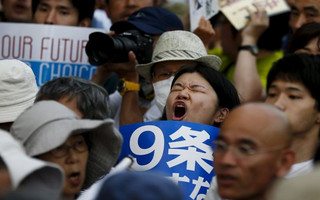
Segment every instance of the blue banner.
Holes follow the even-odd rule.
[[[42,61],[44,62],[29,61],[21,60],[24,62],[29,65],[32,69],[35,75],[37,84],[39,86],[41,86],[46,82],[59,77],[71,76],[75,76],[83,78],[89,80],[91,79],[97,67],[87,64],[80,64],[64,63],[52,62],[48,62]]]
[[[133,124],[119,127],[124,139],[122,151],[120,156],[120,160],[129,154],[136,160],[132,168],[139,171],[150,171],[162,173],[165,176],[170,178],[183,188],[186,199],[204,199],[214,174],[213,165],[213,158],[212,141],[216,139],[219,129],[215,127],[196,123],[179,121],[158,121],[154,122],[149,122]]]

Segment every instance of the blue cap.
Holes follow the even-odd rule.
[[[118,200],[130,200],[134,199],[145,200],[184,200],[183,190],[175,183],[169,179],[159,174],[149,172],[131,171],[125,171],[116,174],[105,180],[95,200],[103,200],[107,199]]]
[[[118,22],[113,25],[109,28],[117,33],[120,33],[132,29],[137,29],[142,32],[152,35],[160,35],[166,31],[179,30],[183,30],[183,25],[180,19],[173,13],[168,10],[161,7],[144,7],[135,12],[129,16],[128,20]]]

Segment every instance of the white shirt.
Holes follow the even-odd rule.
[[[306,174],[312,171],[313,169],[313,164],[314,166],[313,160],[309,160],[304,162],[298,163],[297,163],[293,165],[292,166],[289,172],[285,177],[286,178],[291,178],[301,175]]]

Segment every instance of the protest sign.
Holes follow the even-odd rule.
[[[253,5],[254,2],[260,8],[264,8],[266,11],[268,16],[272,16],[278,14],[285,13],[283,12],[288,12],[290,9],[285,0],[221,0],[223,1],[219,1],[219,7],[221,11],[228,19],[234,27],[238,30],[242,29],[247,23],[249,14],[248,13],[248,9],[253,11],[257,10],[256,9]]]
[[[55,78],[65,76],[77,76],[87,79],[91,79],[96,69],[96,67],[89,64],[87,56],[85,52],[85,47],[89,37],[89,34],[96,31],[103,32],[103,29],[86,28],[67,26],[37,24],[11,23],[0,23],[0,59],[18,59],[28,64],[34,72],[36,77],[37,85],[40,86],[46,82]]]
[[[178,183],[185,192],[185,199],[204,199],[214,174],[213,165],[213,158],[212,141],[216,139],[219,129],[215,127],[196,123],[179,121],[158,121],[154,122],[149,122],[133,124],[120,127],[120,131],[124,139],[120,160],[127,155],[133,156],[135,162],[131,168],[138,171],[149,171],[158,172]]]
[[[203,17],[204,15],[205,19],[209,19],[218,13],[219,9],[218,10],[218,5],[217,0],[189,0],[190,20],[190,28],[192,32],[198,27],[199,21],[202,15]]]

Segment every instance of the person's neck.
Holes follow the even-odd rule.
[[[313,128],[306,133],[300,133],[299,135],[295,135],[291,146],[293,150],[294,150],[296,154],[295,159],[295,163],[299,163],[307,161],[313,159],[315,154],[316,149],[318,144],[318,140],[319,126],[314,126]]]

